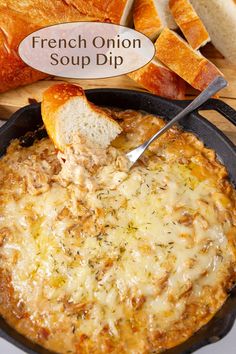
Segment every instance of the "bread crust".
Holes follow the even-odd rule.
[[[65,0],[68,4],[73,6],[79,10],[82,14],[94,16],[98,19],[104,22],[111,22],[117,24],[119,24],[121,20],[125,7],[128,2],[128,0],[109,0],[111,1],[98,0],[94,1],[90,0]]]
[[[162,32],[155,44],[156,50],[156,56],[160,61],[190,84],[192,86],[196,89],[202,91],[209,85],[212,80],[218,76],[223,76],[223,74],[218,70],[214,64],[209,61],[204,57],[192,49],[182,38],[172,31],[166,28]]]
[[[119,23],[127,2],[126,0],[112,1],[105,1],[65,0],[66,1],[58,0],[51,1],[39,0],[27,0],[27,2],[19,2],[16,0],[2,0],[0,6],[0,56],[1,60],[0,77],[0,93],[21,86],[34,82],[49,76],[26,65],[20,58],[17,51],[20,43],[27,35],[43,27],[59,23],[78,21],[101,21]]]
[[[0,56],[1,60],[0,75],[0,93],[21,86],[43,79],[49,76],[48,74],[42,73],[26,65],[20,58],[18,54],[18,47],[21,41],[30,33],[34,32],[42,27],[62,22],[75,21],[85,19],[93,19],[83,15],[76,9],[65,4],[61,1],[46,2],[41,0],[35,4],[35,1],[30,0],[23,4],[13,0],[0,2]]]
[[[27,20],[27,22],[34,25],[39,28],[60,23],[85,20],[92,21],[97,19],[92,13],[92,8],[90,13],[85,14],[68,1],[56,0],[52,1],[38,0],[37,1],[31,0],[24,1],[10,0],[2,0],[0,6],[1,11],[9,11],[10,19],[9,17],[10,22],[12,18],[21,19]],[[30,28],[22,28],[19,25],[18,29],[20,34],[23,30],[29,33]],[[9,38],[12,38],[10,31]],[[17,27],[17,21],[16,24]]]
[[[158,63],[153,61],[142,68],[133,72],[129,74],[130,79],[131,78],[140,84],[145,88],[154,94],[172,99],[180,99],[180,100],[185,98],[185,82],[177,75],[173,72],[167,68],[158,64]]]
[[[197,49],[204,45],[210,41],[210,37],[203,23],[190,3],[189,0],[170,0],[169,3],[170,10],[176,22],[180,28],[188,42],[192,47],[193,49]]]
[[[141,32],[150,38],[150,39],[155,40],[163,28],[162,22],[158,14],[157,8],[156,8],[154,0],[135,0],[133,16],[134,24],[135,29]]]
[[[4,8],[3,10],[0,6],[0,56],[1,60],[0,73],[0,93],[16,87],[31,83],[49,76],[29,67],[22,61],[18,55],[17,50],[18,45],[29,32],[32,32],[37,29],[37,25],[31,23],[21,15],[17,15],[14,11]]]

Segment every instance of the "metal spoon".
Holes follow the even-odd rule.
[[[213,80],[205,90],[198,96],[184,109],[178,114],[160,130],[148,140],[136,148],[132,150],[128,153],[126,155],[130,162],[130,168],[134,164],[149,146],[150,144],[158,138],[164,133],[168,130],[176,123],[184,117],[193,111],[198,108],[216,93],[228,85],[228,83],[222,76],[218,76],[217,78]]]

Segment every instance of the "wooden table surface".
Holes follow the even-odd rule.
[[[0,95],[0,119],[5,119],[9,118],[11,114],[21,107],[29,104],[30,98],[41,102],[42,93],[46,88],[55,83],[61,81],[68,81],[77,83],[85,89],[92,88],[102,88],[106,87],[131,89],[140,90],[144,90],[132,80],[126,76],[120,76],[115,78],[90,80],[65,79],[55,78],[42,81],[7,92]],[[208,45],[203,49],[203,54],[205,55],[217,65],[217,66],[224,74],[230,85],[220,93],[220,98],[236,110],[236,63],[235,65],[225,60],[220,53],[215,50],[212,45]],[[236,128],[218,113],[214,111],[209,111],[200,113],[217,126],[236,144]],[[187,98],[192,98],[197,92],[190,88],[187,91]]]

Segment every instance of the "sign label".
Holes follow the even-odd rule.
[[[155,53],[155,49],[153,44],[149,38],[137,31],[123,26],[108,23],[88,22],[74,22],[72,23],[65,23],[43,28],[30,34],[20,43],[19,50],[19,54],[22,60],[28,65],[38,70],[49,74],[63,77],[84,79],[113,77],[134,71],[142,67],[152,60]]]

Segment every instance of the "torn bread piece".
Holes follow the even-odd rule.
[[[155,43],[156,51],[156,58],[159,60],[171,70],[173,71],[196,89],[201,91],[205,89],[217,76],[223,76],[223,74],[218,70],[216,66],[204,57],[202,56],[200,52],[193,50],[184,39],[182,39],[179,35],[172,31],[167,28],[165,28]]]
[[[185,99],[185,82],[180,77],[163,65],[156,59],[153,59],[152,61],[143,67],[129,74],[129,77],[144,87],[144,88],[157,95],[171,99]]]
[[[169,3],[170,10],[176,22],[180,28],[188,42],[193,49],[198,49],[203,46],[210,41],[210,37],[203,23],[191,4],[189,0],[170,0]]]
[[[134,5],[134,10],[133,14],[134,24],[135,29],[141,32],[147,36],[152,40],[156,39],[164,27],[168,27],[176,30],[177,26],[170,12],[168,4],[168,0],[135,0]]]
[[[110,143],[122,130],[119,124],[113,120],[111,116],[100,108],[88,101],[82,88],[78,86],[67,83],[54,85],[43,93],[42,110],[42,118],[49,136],[53,140],[54,144],[60,151],[64,151],[65,146],[70,145],[73,141],[73,136],[77,134],[88,139],[90,141],[102,148],[106,148]]]

